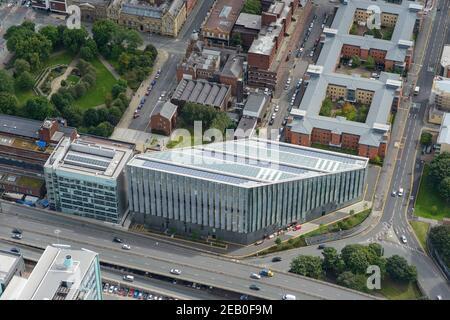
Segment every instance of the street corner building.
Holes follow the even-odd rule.
[[[65,213],[112,223],[120,223],[127,211],[126,182],[124,175],[124,167],[131,158],[134,152],[134,145],[107,139],[90,136],[81,136],[74,140],[67,138],[62,139],[46,163],[44,169],[48,198],[51,209]]]
[[[236,243],[249,244],[293,223],[309,221],[361,200],[363,196],[367,172],[367,158],[314,149],[307,147],[259,139],[241,139],[167,151],[138,154],[127,165],[127,173],[130,211],[132,212],[134,222],[153,229],[187,235],[197,235]]]

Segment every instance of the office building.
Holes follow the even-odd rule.
[[[20,277],[24,274],[25,270],[25,266],[23,258],[20,254],[18,254],[7,251],[0,250],[0,298],[14,276],[18,276]]]
[[[85,249],[77,250],[70,248],[70,246],[55,245],[53,246],[48,246],[42,255],[28,278],[14,276],[4,293],[0,298],[0,300],[102,300],[102,286],[98,253]]]
[[[436,144],[436,153],[438,154],[444,152],[450,152],[450,113],[444,113]]]
[[[133,155],[134,145],[107,139],[85,136],[73,140],[66,138],[60,142],[47,162],[44,167],[48,199],[51,209],[65,213],[119,224],[127,211],[126,182],[124,170],[125,165]]]
[[[450,111],[450,78],[446,78],[438,76],[436,76],[433,81],[432,88],[429,101],[430,101],[430,104],[434,105],[437,109],[448,112]]]
[[[243,244],[248,244],[291,224],[297,222],[302,223],[317,218],[340,208],[361,200],[364,192],[368,159],[359,157],[271,141],[255,139],[240,139],[160,152],[154,152],[137,155],[127,165],[130,210],[133,214],[134,222],[160,231],[171,230],[178,234],[192,235],[196,233],[204,237],[210,237]]]

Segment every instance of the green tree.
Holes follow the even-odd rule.
[[[323,249],[322,254],[324,258],[323,263],[323,268],[325,272],[334,276],[336,276],[340,274],[345,268],[345,264],[343,260],[341,258],[336,249],[332,247],[325,247],[327,248]]]
[[[24,72],[30,72],[31,70],[30,64],[25,60],[23,59],[16,59],[15,63],[14,61],[15,74],[18,75],[22,74]]]
[[[4,70],[1,70],[0,68],[0,92],[14,93],[14,82],[12,77]]]
[[[33,88],[34,84],[34,79],[32,75],[27,71],[25,71],[19,75],[16,79],[16,83],[17,87],[23,90],[29,90]]]
[[[420,139],[420,143],[427,146],[431,145],[432,141],[432,134],[428,132],[422,132]]]
[[[15,115],[17,112],[18,105],[18,101],[16,97],[12,94],[7,92],[0,92],[0,113],[5,114],[11,115]]]
[[[442,198],[446,200],[448,202],[450,202],[450,176],[448,177],[447,177],[442,180],[441,181],[439,185],[439,192]]]
[[[120,121],[122,114],[122,112],[120,108],[115,106],[112,106],[112,107],[107,110],[109,110],[108,117],[108,122],[115,126]]]
[[[29,118],[37,120],[44,120],[45,118],[55,116],[56,114],[55,110],[49,101],[44,97],[38,96],[40,97],[34,97],[28,100],[25,105],[23,109],[24,114]]]
[[[84,27],[77,29],[71,29],[67,28],[64,30],[63,37],[63,44],[66,49],[73,54],[75,54],[79,53],[81,48],[86,44],[88,37],[88,33]]]
[[[373,57],[372,56],[368,56],[368,57],[365,63],[365,67],[369,70],[374,70],[375,68],[375,61]]]
[[[366,273],[367,268],[370,264],[372,256],[370,256],[371,252],[368,251],[367,248],[362,245],[358,244],[352,244],[344,247],[341,252],[341,256],[346,266],[346,269],[356,274],[361,273]]]
[[[105,137],[109,137],[112,133],[114,129],[114,127],[108,122],[106,121],[99,124],[94,128],[90,131],[90,133],[95,135]]]
[[[242,39],[240,33],[235,33],[232,35],[231,44],[231,45],[235,46],[242,45]]]
[[[450,268],[450,225],[442,225],[431,228],[429,235],[429,239],[432,244],[434,249],[436,249],[440,256],[448,267]]]
[[[429,175],[435,184],[435,185],[439,185],[442,180],[450,176],[450,153],[446,152],[443,152],[436,157],[431,161],[430,166]],[[1,87],[1,83],[0,81],[0,85]]]
[[[356,23],[353,23],[352,25],[349,33],[352,35],[358,35],[358,31]]]
[[[81,58],[87,61],[91,61],[97,56],[98,52],[97,46],[95,42],[95,41],[90,38],[89,38],[80,50],[80,54]]]
[[[365,275],[361,274],[355,274],[350,271],[346,271],[339,275],[337,279],[337,283],[342,286],[352,289],[364,292],[368,292],[367,283],[367,278]]]
[[[396,255],[387,258],[386,267],[386,271],[392,279],[402,282],[415,282],[417,279],[417,271],[415,266],[408,265],[407,261],[403,257]]]
[[[282,241],[281,238],[277,237],[275,240],[275,244],[278,246],[281,245]]]
[[[79,127],[83,124],[83,120],[82,111],[77,107],[73,106],[69,106],[65,108],[64,108],[61,114],[62,117],[67,120],[69,126],[78,127]]]
[[[246,0],[243,8],[241,11],[243,13],[253,14],[257,15],[261,15],[262,10],[261,7],[261,1],[259,0]]]
[[[322,260],[320,257],[310,256],[304,255],[300,255],[293,259],[290,265],[290,272],[317,279],[321,279],[323,277]]]
[[[122,93],[125,93],[127,89],[127,82],[124,80],[120,79],[112,88],[111,92],[112,94],[112,98],[115,99]]]
[[[100,123],[97,110],[93,108],[90,108],[85,111],[83,115],[83,125],[87,127],[91,127],[96,126]]]
[[[351,59],[352,59],[352,67],[354,67],[355,68],[360,66],[361,64],[361,60],[359,56],[355,55],[353,55]]]
[[[109,45],[112,39],[113,35],[119,27],[116,23],[110,20],[99,20],[94,23],[92,30],[93,38],[96,43],[99,50],[103,55],[109,56],[110,50]]]
[[[58,27],[52,25],[48,25],[46,26],[45,26],[39,30],[39,33],[44,36],[49,40],[51,41],[53,50],[54,50],[59,47],[62,43],[62,39],[59,32]]]
[[[323,100],[319,115],[330,117],[331,117],[332,113],[332,107],[333,105],[331,99],[328,97],[327,97]]]

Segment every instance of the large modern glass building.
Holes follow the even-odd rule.
[[[309,221],[342,207],[361,200],[366,179],[368,158],[359,157],[260,139],[242,139],[162,152],[156,152],[137,155],[127,165],[127,173],[130,211],[134,214],[134,221],[155,229],[189,235],[194,233],[233,242],[246,244],[259,240],[264,236],[292,223]]]

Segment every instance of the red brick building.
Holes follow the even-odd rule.
[[[152,132],[161,133],[167,136],[171,135],[176,126],[177,116],[177,106],[169,102],[159,101],[156,106],[151,116],[150,121],[150,127]]]

